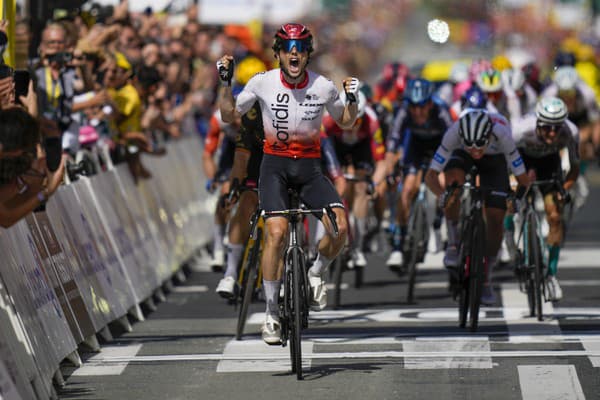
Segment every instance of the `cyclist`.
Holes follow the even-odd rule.
[[[454,120],[458,119],[463,113],[473,109],[487,109],[488,105],[488,101],[485,93],[477,86],[475,85],[465,91],[459,100],[455,101],[451,106],[450,111],[452,115]]]
[[[560,151],[566,147],[568,155],[570,168],[565,177],[563,185],[564,190],[568,191],[575,183],[579,173],[578,132],[577,126],[567,119],[568,114],[566,104],[560,99],[555,97],[541,98],[537,104],[535,112],[530,114],[524,118],[514,127],[513,137],[522,156],[531,180],[546,180],[556,178],[556,174],[562,174]],[[555,301],[562,299],[562,291],[556,277],[559,255],[564,232],[562,217],[562,210],[566,199],[562,198],[561,193],[554,185],[539,188],[544,196],[544,201],[546,216],[549,226],[549,231],[547,239],[548,251],[548,262],[547,293],[550,300]]]
[[[367,99],[363,93],[359,91],[358,100],[358,112],[356,121],[350,129],[341,129],[330,115],[324,116],[323,125],[325,131],[333,140],[337,157],[343,168],[352,167],[355,176],[361,179],[372,173],[371,179],[379,195],[384,195],[386,169],[384,160],[385,154],[385,149],[378,119],[373,109],[367,105]],[[354,267],[365,267],[367,262],[363,252],[364,246],[364,240],[367,233],[367,221],[369,201],[368,188],[368,181],[353,183],[348,203],[355,220],[353,257]],[[341,94],[342,99],[345,100],[345,95]]]
[[[542,97],[559,97],[567,106],[569,118],[579,129],[579,147],[581,161],[580,168],[581,175],[578,181],[578,190],[582,198],[585,198],[589,192],[587,184],[583,178],[587,168],[588,163],[594,159],[594,156],[600,156],[600,110],[596,101],[595,94],[592,88],[587,85],[579,76],[575,68],[568,65],[557,68],[554,74],[553,81],[542,93]]]
[[[308,272],[308,279],[311,292],[311,310],[322,310],[326,305],[326,289],[321,275],[341,250],[346,240],[347,224],[342,203],[331,182],[323,175],[320,160],[320,145],[319,132],[325,107],[341,126],[350,127],[356,119],[359,82],[357,78],[345,78],[342,83],[349,101],[344,105],[333,82],[311,71],[306,68],[313,50],[313,36],[305,25],[292,23],[283,25],[275,33],[273,49],[281,67],[253,76],[234,102],[230,87],[232,55],[225,55],[218,60],[219,75],[223,84],[219,90],[221,98],[220,106],[224,120],[233,121],[235,116],[247,112],[256,100],[260,103],[265,131],[264,154],[259,177],[259,204],[266,212],[289,208],[287,190],[292,185],[299,189],[302,200],[311,208],[333,207],[339,229],[339,236],[326,234],[319,243],[317,258]],[[281,344],[278,298],[281,284],[282,269],[280,263],[289,221],[283,217],[267,218],[266,225],[267,234],[261,261],[266,307],[265,322],[262,327],[262,338],[268,344]],[[331,222],[326,218],[322,218],[327,230],[331,232]]]
[[[500,113],[506,118],[510,118],[508,107],[508,100],[504,90],[502,77],[499,71],[492,68],[483,70],[477,77],[476,83],[479,88],[485,93],[488,101],[487,108],[491,113]]]
[[[386,165],[390,174],[394,165],[397,161],[399,148],[403,147],[404,180],[400,198],[397,202],[396,222],[392,238],[392,251],[386,263],[390,268],[399,268],[403,263],[402,250],[407,229],[411,205],[415,198],[421,181],[420,174],[421,165],[431,157],[441,142],[444,133],[452,123],[452,119],[446,107],[435,102],[432,96],[434,89],[433,82],[420,78],[409,81],[405,94],[405,100],[396,117],[386,145]],[[439,232],[441,221],[435,221],[435,230],[436,242],[441,242],[441,236]]]
[[[503,86],[505,95],[507,99],[507,108],[511,124],[525,115],[533,111],[535,108],[537,97],[535,90],[526,82],[526,78],[524,73],[521,69],[515,68],[513,69],[505,69],[502,73]]]
[[[229,179],[230,190],[237,190],[238,183],[242,183],[247,188],[257,187],[259,172],[263,154],[262,145],[264,138],[264,132],[262,122],[262,116],[259,104],[256,101],[252,108],[241,117],[240,126],[235,139],[235,151]],[[255,191],[246,190],[239,193],[239,199],[232,199],[240,202],[229,221],[228,242],[226,268],[224,276],[217,285],[216,292],[221,296],[227,299],[233,298],[235,294],[238,271],[244,248],[244,243],[249,236],[250,225],[248,224],[258,204],[258,197]],[[235,73],[236,84],[243,87],[253,75],[267,70],[265,64],[254,57],[246,57],[237,67]],[[223,204],[227,207],[231,204]]]
[[[483,304],[494,304],[495,298],[491,285],[491,274],[502,239],[502,224],[506,209],[506,199],[509,186],[508,165],[520,185],[527,186],[529,181],[520,155],[513,140],[509,123],[502,115],[481,110],[473,110],[466,113],[448,129],[432,160],[426,175],[426,184],[438,196],[442,196],[444,190],[439,180],[439,174],[444,170],[446,186],[465,183],[465,174],[475,165],[479,174],[481,185],[486,188],[485,201],[485,215],[487,231],[486,240],[487,246],[485,250],[487,279],[482,292],[481,300]],[[459,206],[457,192],[449,200],[445,210],[448,232],[448,242],[443,264],[448,268],[455,267],[458,262],[458,245],[460,240],[458,230]]]

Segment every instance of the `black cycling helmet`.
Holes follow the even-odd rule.
[[[575,66],[576,60],[575,56],[572,52],[564,51],[559,51],[556,55],[554,61],[554,63],[555,67],[570,66]]]
[[[309,29],[304,25],[296,23],[289,23],[281,26],[274,36],[274,42],[272,48],[277,54],[281,50],[291,51],[292,47],[296,47],[297,51],[301,52],[306,51],[310,54],[314,50],[313,45],[313,36]]]
[[[431,101],[434,90],[433,83],[428,80],[421,78],[417,78],[409,81],[404,94],[404,98],[412,105],[416,105],[421,106]]]

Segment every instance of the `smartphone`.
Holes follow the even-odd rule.
[[[28,70],[15,70],[14,73],[15,98],[17,102],[21,96],[27,96],[30,79],[30,74]]]

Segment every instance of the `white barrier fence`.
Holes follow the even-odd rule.
[[[182,140],[169,144],[167,155],[162,157],[145,157],[143,162],[153,174],[153,178],[134,184],[126,165],[120,165],[112,170],[62,186],[49,201],[44,212],[33,213],[9,229],[0,232],[0,399],[46,399],[56,397],[52,380],[62,381],[59,365],[65,359],[79,367],[78,346],[83,345],[100,352],[96,334],[110,339],[109,323],[120,321],[126,329],[130,329],[127,314],[143,319],[139,304],[151,300],[153,295],[178,272],[181,266],[197,249],[210,241],[213,209],[211,200],[201,184],[204,180],[201,162],[201,143],[195,138]]]

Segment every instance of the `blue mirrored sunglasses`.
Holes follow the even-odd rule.
[[[282,50],[289,53],[295,47],[297,52],[301,52],[300,53],[308,51],[309,45],[307,41],[295,39],[290,39],[292,40],[284,40],[282,44]]]

